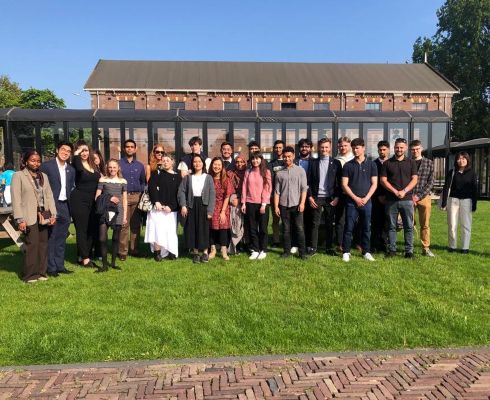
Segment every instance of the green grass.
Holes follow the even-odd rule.
[[[282,260],[273,251],[263,262],[251,262],[243,254],[226,263],[220,259],[195,266],[188,257],[172,262],[157,263],[152,260],[130,259],[120,264],[124,270],[100,274],[66,263],[76,274],[30,285],[23,284],[18,277],[22,257],[16,248],[3,240],[0,255],[0,365],[8,365],[189,357],[292,353],[305,352],[483,345],[490,345],[490,237],[488,230],[490,203],[480,202],[474,221],[470,255],[450,254],[445,251],[447,234],[445,214],[435,210],[432,220],[433,251],[438,255],[434,260],[418,256],[411,262],[399,257],[385,261],[379,254],[376,263],[367,263],[356,253],[348,266],[341,259],[318,255],[305,262],[294,259]],[[68,258],[73,261],[75,251],[74,240],[69,239]],[[419,243],[415,250],[420,254]]]

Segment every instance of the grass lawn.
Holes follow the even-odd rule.
[[[444,213],[436,210],[432,218],[432,248],[438,257],[431,259],[420,256],[420,246],[417,241],[416,259],[407,261],[401,257],[385,261],[379,254],[376,263],[367,263],[355,252],[350,263],[345,265],[340,259],[318,254],[304,263],[296,259],[280,260],[278,248],[268,254],[267,260],[251,262],[244,254],[225,262],[219,258],[207,264],[193,264],[189,258],[157,263],[149,259],[130,259],[120,263],[124,270],[102,274],[67,263],[75,274],[29,285],[23,284],[17,276],[22,261],[19,251],[6,241],[0,241],[0,365],[9,365],[237,355],[278,354],[305,352],[457,346],[490,344],[490,237],[488,225],[490,218],[490,202],[480,202],[474,220],[470,255],[450,254],[445,250],[447,243],[447,227]],[[70,237],[67,259],[75,260],[75,241]]]

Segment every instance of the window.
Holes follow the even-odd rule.
[[[415,111],[427,111],[428,107],[428,104],[426,103],[413,103],[412,106],[412,110]]]
[[[415,139],[420,140],[424,149],[428,149],[428,141],[429,133],[428,135],[429,129],[429,124],[427,123],[414,123],[413,135],[413,139]]]
[[[169,110],[176,110],[178,109],[185,110],[185,102],[169,102]]]
[[[257,103],[256,106],[257,106],[257,110],[272,110],[272,103]]]
[[[328,103],[314,103],[313,108],[314,111],[326,111],[330,110],[330,104]]]
[[[433,123],[432,126],[432,147],[434,147],[442,145],[447,143],[447,124],[445,123]]]
[[[281,110],[296,109],[296,103],[281,103]]]
[[[375,159],[378,156],[377,151],[377,143],[382,140],[383,140],[384,136],[384,123],[363,123],[363,135],[366,145],[366,156],[371,159]]]
[[[135,108],[135,102],[133,101],[119,101],[119,109],[121,110],[130,109],[134,110]]]
[[[237,102],[224,102],[224,110],[239,110],[239,103]]]
[[[366,103],[365,106],[365,110],[368,111],[381,111],[382,107],[381,108],[381,103]]]

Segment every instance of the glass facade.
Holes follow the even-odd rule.
[[[63,123],[61,122],[54,123],[50,122],[45,122],[41,124],[41,150],[42,160],[47,160],[55,156],[55,150],[58,143],[64,139]]]
[[[445,123],[433,123],[432,126],[432,147],[434,147],[442,145],[447,143],[447,124]]]
[[[311,123],[311,140],[313,144],[312,152],[315,157],[318,151],[317,146],[318,141],[322,138],[327,137],[333,140],[333,123]]]
[[[260,126],[260,137],[261,151],[266,159],[271,159],[272,156],[273,144],[276,140],[282,140],[282,124],[278,123],[262,123]]]
[[[396,139],[399,138],[403,138],[407,140],[407,147],[408,149],[408,145],[409,135],[408,136],[409,124],[407,123],[389,123],[388,126],[388,140],[390,144],[390,151],[392,151]]]
[[[24,152],[33,149],[42,150],[36,147],[36,131],[35,122],[26,122],[20,121],[11,123],[12,137],[12,142],[13,162],[17,169],[20,165],[20,161]]]
[[[150,150],[152,150],[148,148],[148,126],[147,122],[125,122],[125,139],[131,139],[136,142],[137,148],[136,159],[146,164],[149,162],[148,156]]]
[[[155,122],[152,124],[153,134],[153,140],[154,144],[162,144],[166,152],[171,154],[175,156],[176,147],[175,146],[176,133],[175,132],[175,123],[165,122]]]
[[[71,143],[75,143],[78,140],[82,139],[91,146],[94,147],[92,143],[92,123],[88,121],[86,122],[68,122],[68,139]]]
[[[190,151],[188,143],[191,138],[197,136],[203,139],[203,123],[199,122],[186,122],[181,124],[182,130],[182,147],[181,151],[183,155]]]
[[[120,143],[121,135],[121,127],[119,122],[99,122],[98,126],[99,148],[104,157],[106,161],[112,158],[120,159],[120,157],[122,144]]]
[[[384,123],[363,123],[363,135],[365,143],[366,155],[369,159],[376,159],[378,156],[377,147],[377,143],[382,140],[383,140],[384,136]]]
[[[213,158],[221,155],[220,151],[221,143],[227,140],[229,127],[229,123],[207,123],[207,145],[208,143],[207,153],[208,157]]]
[[[2,167],[5,163],[5,146],[4,129],[3,124],[0,124],[0,165],[2,165]]]
[[[307,138],[307,123],[286,123],[286,145],[289,146],[295,147],[295,146],[301,138]]]
[[[359,127],[359,123],[339,123],[338,134],[338,138],[345,137],[347,137],[351,139],[357,138],[360,136]]]
[[[250,141],[256,140],[255,127],[255,123],[239,122],[235,122],[233,125],[234,151],[236,155],[241,154],[248,159],[248,148],[247,146]]]
[[[427,123],[414,123],[413,134],[413,139],[416,140],[420,140],[424,149],[428,149],[429,143],[428,145],[429,133],[429,124]]]

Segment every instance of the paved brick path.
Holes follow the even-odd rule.
[[[194,399],[238,399],[242,400],[261,399],[295,399],[306,400],[335,398],[368,400],[385,399],[490,399],[490,348],[473,350],[447,350],[407,352],[378,352],[357,356],[350,354],[297,356],[286,359],[267,357],[236,359],[208,360],[136,363],[124,363],[68,366],[26,367],[22,369],[0,369],[0,399],[20,398],[39,399]]]

